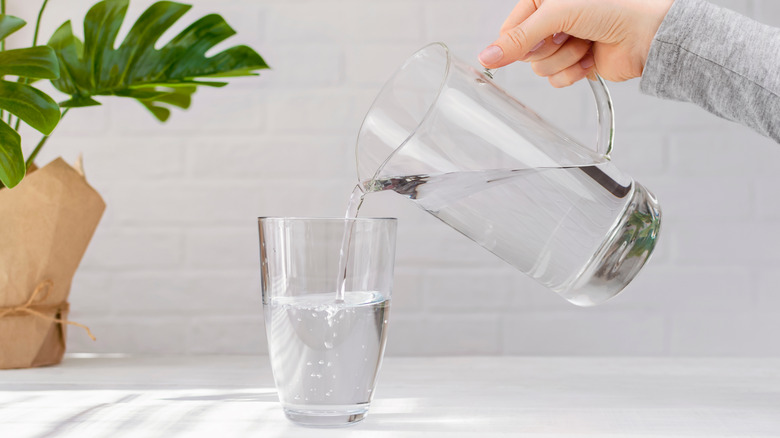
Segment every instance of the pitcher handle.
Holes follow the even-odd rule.
[[[588,81],[594,95],[596,102],[596,108],[598,123],[598,128],[596,144],[596,152],[603,154],[606,159],[610,159],[610,155],[613,150],[615,127],[613,104],[611,96],[603,78],[599,75],[595,73],[595,79]]]
[[[596,151],[601,154],[608,160],[613,149],[615,129],[615,122],[612,98],[604,80],[597,72],[594,80],[588,79],[596,101],[596,108],[598,125],[598,129],[596,143]],[[485,69],[483,74],[493,80],[493,69]]]

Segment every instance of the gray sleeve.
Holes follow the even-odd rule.
[[[661,25],[652,43],[640,86],[643,93],[664,98],[694,103],[719,116],[748,126],[780,143],[780,29],[764,25],[730,10],[718,7],[702,0],[676,0]]]

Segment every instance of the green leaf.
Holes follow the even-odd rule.
[[[4,186],[11,188],[18,184],[25,176],[26,168],[21,146],[21,138],[19,134],[6,123],[0,120],[0,180]]]
[[[60,119],[60,111],[55,101],[46,94],[23,82],[38,78],[57,79],[59,72],[59,62],[53,50],[46,46],[0,51],[0,109],[9,111],[37,130],[47,135],[51,133]],[[21,136],[5,122],[0,121],[0,180],[5,187],[14,187],[24,178],[26,168],[21,146]],[[22,19],[7,15],[0,15],[0,40],[4,39],[26,24]],[[18,76],[22,82],[13,82],[1,80],[2,75],[11,75]]]
[[[73,96],[73,98],[66,101],[60,102],[60,106],[64,108],[80,107],[99,106],[102,104],[88,96],[84,97],[80,96]]]
[[[191,103],[191,96],[196,90],[196,86],[179,86],[168,89],[170,90],[162,95],[153,99],[139,100],[159,121],[166,122],[170,115],[170,110],[158,103],[163,103],[183,109],[188,109]]]
[[[0,14],[0,40],[3,40],[11,34],[15,32],[25,26],[26,22],[20,18],[13,16],[4,14]]]
[[[56,126],[60,118],[60,109],[56,102],[50,97],[41,91],[27,84],[0,80],[0,109],[6,110],[15,115],[35,129],[46,135],[50,134]]]
[[[150,103],[151,102],[142,101],[141,102],[158,120],[162,122],[166,122],[170,115],[171,111],[167,108],[160,106],[156,106]]]
[[[171,115],[167,105],[187,109],[192,95],[200,85],[223,87],[226,82],[204,81],[200,79],[257,75],[256,70],[269,68],[262,57],[248,46],[234,46],[207,58],[206,52],[235,33],[220,15],[212,14],[198,19],[159,49],[155,48],[161,36],[189,10],[192,6],[169,1],[160,1],[150,6],[133,25],[122,43],[115,49],[116,39],[127,12],[129,0],[104,0],[94,5],[86,15],[84,23],[84,43],[74,36],[69,22],[63,23],[48,43],[56,51],[60,64],[60,78],[52,83],[59,90],[72,96],[62,106],[82,106],[87,103],[94,104],[93,96],[105,96],[109,95],[134,98],[151,111],[158,120],[165,121]]]
[[[0,75],[12,75],[30,78],[55,79],[59,77],[59,64],[52,48],[45,46],[37,46],[37,47],[9,50],[0,52]]]
[[[187,87],[181,86],[170,89],[170,92],[155,100],[165,103],[184,109],[188,109],[191,103],[191,96],[196,90],[196,86]]]
[[[60,76],[58,80],[52,82],[55,87],[61,91],[72,96],[72,100],[78,101],[78,89],[73,78],[75,76],[83,77],[88,74],[78,59],[83,55],[83,44],[76,38],[73,35],[70,21],[67,21],[54,33],[48,44],[48,45],[54,49],[60,65]],[[75,106],[83,106],[81,105],[72,105]]]

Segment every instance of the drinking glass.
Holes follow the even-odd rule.
[[[385,345],[392,287],[396,234],[396,220],[392,218],[266,218],[259,218],[259,229],[263,303],[270,360],[279,398],[287,417],[294,422],[308,426],[331,427],[350,425],[365,418],[372,399]],[[344,270],[339,268],[342,256],[346,261]]]

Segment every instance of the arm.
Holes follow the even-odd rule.
[[[536,73],[547,78],[556,87],[567,86],[596,71],[607,80],[618,81],[642,77],[640,88],[647,94],[669,99],[692,102],[721,117],[744,124],[780,143],[780,30],[759,23],[733,12],[699,0],[520,0],[502,27],[499,38],[480,54],[480,60],[486,67],[497,68],[519,60],[529,62]]]
[[[644,93],[664,98],[692,102],[721,117],[746,125],[780,143],[780,30],[764,25],[731,11],[713,5],[702,0],[676,0],[654,37],[639,87]]]

